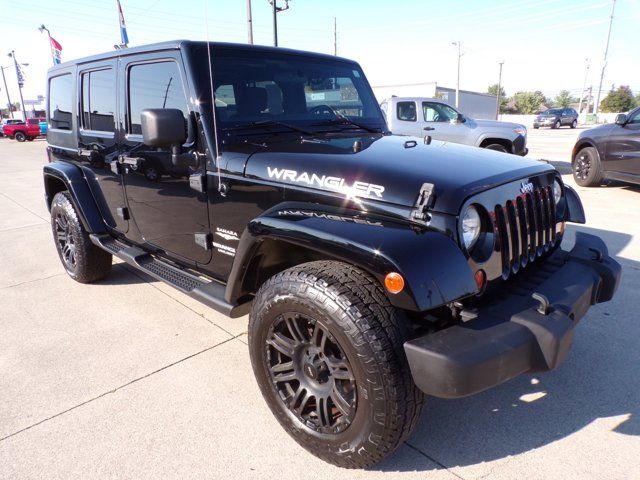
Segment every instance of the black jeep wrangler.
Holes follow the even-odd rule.
[[[408,436],[420,416],[424,394],[452,398],[477,393],[526,372],[554,369],[569,353],[574,327],[592,305],[612,299],[622,272],[599,238],[580,233],[571,252],[560,249],[566,222],[585,223],[580,198],[548,164],[477,148],[390,136],[367,79],[357,63],[337,57],[275,48],[183,41],[120,50],[55,66],[48,76],[48,163],[44,168],[45,198],[51,212],[53,236],[64,267],[77,282],[96,282],[110,273],[113,255],[233,318],[249,313],[249,345],[252,365],[264,398],[283,427],[304,447],[327,462],[346,467],[368,467],[390,453]]]

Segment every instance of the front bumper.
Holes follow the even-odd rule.
[[[610,300],[618,287],[621,275],[621,266],[609,256],[606,246],[599,237],[577,232],[575,247],[569,252],[559,249],[537,268],[533,268],[515,282],[505,284],[510,294],[499,301],[487,302],[473,311],[464,312],[466,316],[475,318],[464,323],[408,341],[404,346],[414,381],[421,390],[430,395],[445,398],[463,397],[491,388],[527,371],[548,371],[558,366],[567,357],[572,344],[574,328],[592,305]]]
[[[536,127],[540,127],[551,126],[555,124],[556,120],[556,118],[547,118],[549,119],[544,119],[534,120],[533,126]]]
[[[522,135],[518,135],[513,143],[512,153],[518,155],[523,156],[527,156],[528,150],[526,147],[526,136]]]

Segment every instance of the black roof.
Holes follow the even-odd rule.
[[[132,47],[116,50],[68,61],[50,68],[49,71],[53,71],[74,65],[144,53],[180,49],[186,47],[206,46],[207,42],[201,41],[194,41],[182,39]],[[285,48],[268,46],[221,42],[209,42],[210,48],[223,47],[228,47],[249,50],[296,54],[300,55],[322,57],[329,59],[336,59],[353,62],[352,60],[321,53],[311,52]]]

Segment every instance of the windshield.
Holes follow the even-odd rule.
[[[372,92],[359,66],[355,63],[318,57],[268,51],[254,51],[219,48],[213,52],[213,73],[216,111],[218,126],[225,129],[247,126],[257,123],[264,124],[285,123],[291,126],[326,130],[336,126],[347,124],[382,130],[386,126]]]
[[[544,115],[558,115],[562,114],[562,109],[550,109],[542,113]]]

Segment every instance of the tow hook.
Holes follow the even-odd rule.
[[[533,299],[539,302],[537,309],[538,312],[543,315],[548,315],[550,311],[550,302],[546,296],[535,291],[532,295]]]

